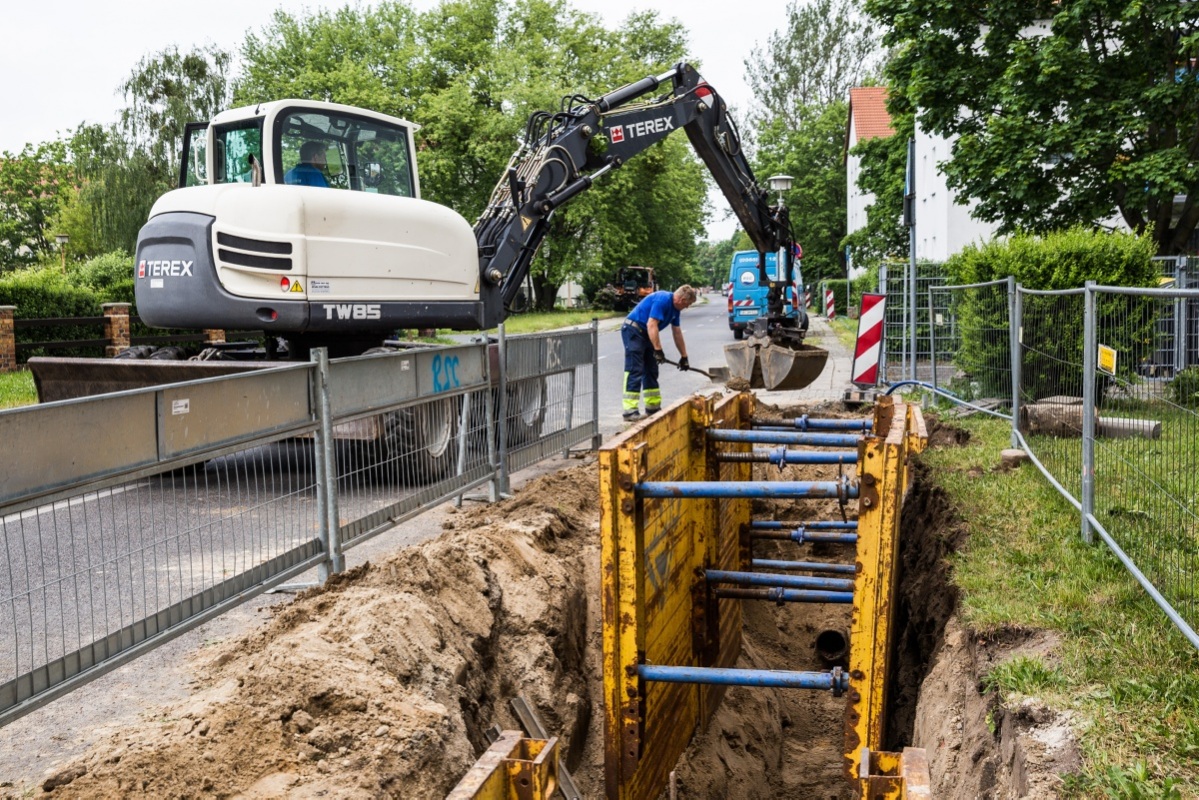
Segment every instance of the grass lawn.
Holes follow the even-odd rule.
[[[14,372],[0,373],[0,409],[36,404],[37,398],[31,373],[26,368]]]
[[[837,337],[838,341],[845,346],[852,352],[856,344],[858,328],[858,320],[843,316],[838,316],[829,322],[831,328]]]
[[[595,318],[605,319],[623,316],[628,312],[593,310],[565,310],[546,312],[530,312],[509,316],[505,322],[505,334],[520,334],[541,332],[558,328],[587,325]]]
[[[1103,544],[1082,544],[1078,514],[1030,464],[1009,472],[993,471],[1000,450],[1008,446],[1009,424],[1003,420],[971,419],[956,423],[972,433],[966,446],[933,449],[922,456],[959,510],[970,509],[962,521],[970,533],[966,547],[953,558],[953,578],[963,592],[961,609],[965,622],[981,633],[1004,628],[1049,629],[1061,635],[1061,647],[1047,658],[1020,657],[993,670],[983,684],[998,691],[1008,707],[1031,695],[1052,707],[1069,712],[1086,762],[1081,773],[1067,778],[1064,797],[1168,798],[1199,797],[1199,655]]]

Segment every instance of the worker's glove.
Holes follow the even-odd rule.
[[[666,362],[666,356],[663,350],[657,348],[654,352],[654,358],[656,362],[660,364]]]
[[[687,371],[689,368],[689,362],[688,357],[684,356],[679,359],[677,366],[680,371]]]

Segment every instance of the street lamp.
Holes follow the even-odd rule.
[[[65,274],[65,258],[66,246],[69,241],[69,235],[65,234],[56,234],[55,239],[60,249],[62,270]]]
[[[789,190],[792,186],[793,180],[792,176],[779,174],[768,178],[769,188],[779,194],[778,204],[782,206],[782,193]]]

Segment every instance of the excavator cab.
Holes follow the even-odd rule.
[[[139,236],[135,288],[139,315],[150,325],[172,328],[259,330],[293,341],[383,340],[397,329],[431,327],[477,330],[485,326],[478,288],[478,246],[470,224],[450,208],[421,200],[413,139],[417,126],[403,119],[338,104],[292,99],[233,109],[186,130],[178,188],[159,198]]]

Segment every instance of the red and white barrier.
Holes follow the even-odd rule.
[[[811,308],[811,291],[804,291],[804,305],[805,309]]]
[[[831,319],[835,318],[835,302],[834,293],[831,289],[825,290],[825,313],[827,318],[831,320]]]
[[[862,299],[854,361],[851,374],[853,383],[863,388],[876,386],[878,381],[878,369],[883,333],[886,294],[863,294]]]

